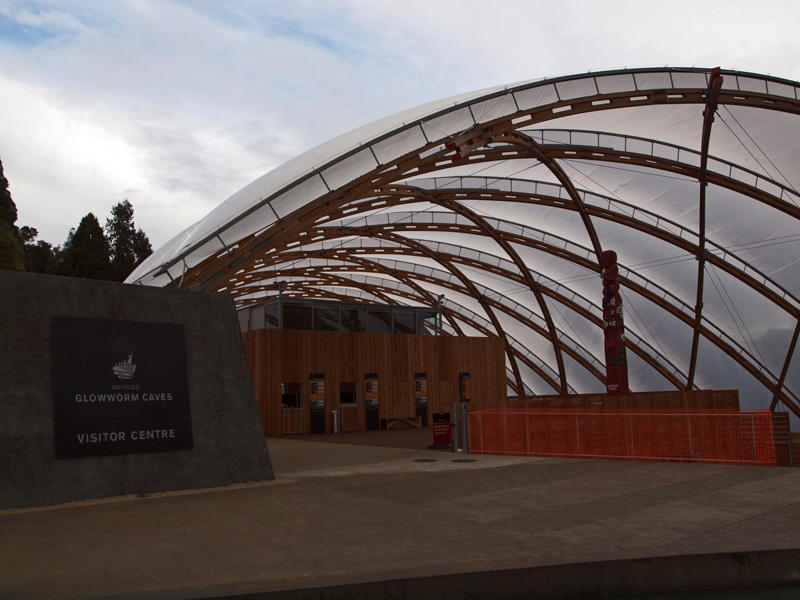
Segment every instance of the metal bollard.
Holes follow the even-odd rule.
[[[341,429],[341,424],[340,411],[336,410],[331,410],[331,431],[334,435],[340,433]]]
[[[462,401],[461,405],[463,424],[461,429],[462,439],[461,447],[464,453],[469,453],[469,442],[468,419],[468,403]]]
[[[460,432],[459,421],[458,403],[453,403],[453,434],[452,451],[457,452],[461,450],[460,443],[461,442],[459,432]]]

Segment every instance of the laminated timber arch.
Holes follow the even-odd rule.
[[[800,358],[796,358],[800,324],[800,191],[800,83],[766,76],[726,70],[665,68],[612,71],[534,81],[476,92],[424,105],[366,126],[320,146],[256,180],[157,251],[131,275],[128,281],[232,294],[240,307],[276,296],[278,280],[288,281],[287,294],[434,305],[443,292],[448,332],[459,335],[469,330],[505,338],[510,389],[519,394],[602,390],[603,384],[599,252],[617,250],[628,314],[626,332],[633,390],[739,386],[744,407],[786,407],[800,417]]]
[[[418,253],[434,256],[451,270],[453,263],[461,263],[503,275],[510,281],[518,280],[511,267],[502,268],[503,259],[498,257],[483,259],[467,258],[470,249],[462,248],[448,249],[445,244],[437,242],[419,243],[395,234],[409,226],[415,231],[425,230],[427,224],[414,224],[399,222],[389,225],[391,231],[382,231],[367,227],[363,228],[327,226],[314,230],[316,240],[336,239],[355,235],[359,238],[372,238],[387,239],[394,244],[388,248],[377,248],[372,251],[384,253],[389,249],[392,253],[403,252],[402,247],[408,245]],[[695,319],[691,307],[652,281],[620,264],[620,281],[627,288],[638,293],[685,323],[694,325]],[[722,350],[771,390],[775,389],[773,382],[778,379],[746,349],[739,344],[713,323],[705,321],[696,326],[705,337],[711,340]],[[512,237],[502,232],[500,227],[495,227],[496,236],[508,237],[521,245],[527,245],[570,261],[587,269],[599,272],[600,266],[590,260],[591,250],[561,238],[557,244],[545,241],[546,237],[555,238],[551,235],[541,231],[535,236],[516,235]],[[459,231],[464,234],[482,232],[480,229],[450,224],[449,231]],[[468,284],[470,294],[479,299],[485,310],[487,306],[485,295],[479,294],[474,284]],[[502,327],[495,325],[496,334],[503,335]],[[488,310],[494,323],[494,313]],[[794,402],[792,398],[786,398],[787,402]],[[429,245],[434,245],[432,254]],[[550,339],[558,339],[556,335]]]

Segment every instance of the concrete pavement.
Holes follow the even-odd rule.
[[[800,574],[790,566],[777,568],[800,550],[800,469],[484,456],[470,455],[477,462],[453,463],[453,453],[411,448],[394,448],[282,438],[268,440],[277,481],[215,490],[125,498],[48,508],[0,512],[0,597],[51,598],[185,598],[218,597],[317,588],[317,597],[380,597],[388,594],[387,587],[338,588],[331,587],[409,578],[428,586],[391,588],[395,597],[407,597],[397,588],[440,595],[433,584],[451,586],[455,597],[471,597],[466,580],[448,583],[447,577],[520,568],[516,582],[554,577],[534,570],[560,568],[566,583],[575,584],[576,576],[563,570],[564,565],[679,555],[733,553],[723,568],[739,568],[736,557],[748,556],[749,586],[772,573],[771,584],[799,585]],[[595,585],[612,585],[613,577],[581,569],[586,581],[600,576]],[[711,558],[683,561],[683,575],[698,567]],[[641,570],[663,573],[665,569],[642,563]],[[710,565],[694,576],[713,578]],[[777,549],[795,549],[793,555],[765,552]],[[642,585],[667,585],[653,577]],[[616,579],[628,580],[619,566]]]

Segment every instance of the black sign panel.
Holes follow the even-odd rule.
[[[461,402],[470,402],[472,394],[471,385],[471,379],[469,373],[459,373],[459,398]]]
[[[54,317],[51,324],[52,376],[55,419],[56,458],[186,449],[192,447],[192,439],[187,377],[185,339],[182,325],[171,324],[63,317]]]

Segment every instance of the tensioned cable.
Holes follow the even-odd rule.
[[[746,335],[746,339],[748,339],[752,345],[752,348],[764,364],[768,364],[765,358],[761,353],[747,325],[725,285],[720,273],[714,271],[709,268],[709,276],[712,272],[719,283],[721,289],[727,299],[729,305],[739,320]]]
[[[718,113],[718,115],[721,121],[740,144],[744,148],[747,153],[756,163],[761,168],[763,172],[768,174],[771,178],[773,176],[769,171],[755,155],[747,146],[744,142],[728,123],[724,119],[723,115]],[[731,114],[732,118],[734,116]],[[730,114],[730,111],[727,112]]]
[[[796,190],[794,185],[784,174],[757,142],[749,133],[747,130],[739,121],[727,106],[723,105],[723,107],[744,133],[784,180],[791,189]],[[745,146],[745,148],[762,168],[766,173],[767,171],[755,157]],[[726,122],[726,126],[731,129],[727,124]],[[738,136],[734,133],[738,140]]]
[[[668,355],[664,348],[660,345],[659,337],[654,335],[652,331],[647,324],[647,321],[641,317],[636,309],[635,304],[631,302],[627,294],[620,288],[619,292],[623,300],[623,312],[630,308],[634,316],[636,323],[640,330],[646,331],[655,345],[656,345],[662,356],[667,357]],[[623,323],[624,321],[624,312],[623,314]]]
[[[642,268],[654,268],[659,266],[671,264],[688,260],[693,260],[696,258],[692,255],[681,254],[683,255],[678,255],[636,263],[627,266],[629,269]]]
[[[648,261],[651,262],[659,262],[659,264],[655,264],[641,263],[646,266],[636,265],[625,265],[630,270],[635,270],[633,269],[644,270],[664,266],[681,262],[696,260],[695,256],[682,256],[684,257],[669,259],[659,259],[659,261]],[[560,283],[574,282],[586,280],[596,277],[596,273],[589,275],[578,275],[561,279],[556,281]]]
[[[596,185],[610,195],[621,201],[625,200],[617,194],[611,190],[607,188],[602,184],[590,176],[584,173],[579,169],[573,165],[569,159],[564,159],[563,162],[579,173],[582,176]],[[547,139],[547,141],[555,143],[560,141],[553,138],[545,138],[543,133],[542,138],[543,140]]]
[[[735,306],[722,281],[717,274],[705,267],[705,271],[718,294],[726,311],[727,311],[740,335],[742,340],[746,342],[749,341],[752,346],[751,350],[754,350],[764,364],[768,363],[761,354],[744,321]]]
[[[764,240],[757,240],[741,244],[735,244],[727,247],[731,249],[751,249],[765,247],[775,246],[787,243],[796,242],[800,241],[800,234],[793,234],[791,235],[783,236],[772,238],[767,238]]]
[[[551,304],[550,308],[556,312],[560,318],[563,324],[565,324],[576,338],[579,340],[583,348],[588,351],[591,346],[589,345],[571,324],[568,319],[565,318],[558,306],[559,302],[556,302]]]
[[[736,318],[728,305],[725,297],[722,293],[717,284],[714,278],[706,267],[705,271],[708,277],[716,291],[721,301],[723,306],[729,315],[740,335],[743,340],[746,340],[745,336]]]
[[[607,169],[635,173],[639,175],[646,175],[650,177],[657,177],[681,181],[685,181],[690,178],[688,176],[684,177],[654,172],[647,172],[629,168],[612,166],[607,163],[594,162],[577,159],[561,159],[566,161],[579,163]]]
[[[616,198],[616,199],[624,202],[624,199],[613,191],[606,187],[595,179],[588,175],[583,172],[574,165],[568,158],[562,161],[568,166],[578,172],[581,176],[590,181],[600,188],[608,194]],[[596,167],[597,165],[591,165]]]
[[[771,240],[781,240],[768,243],[763,243],[755,241],[744,244],[734,245],[724,248],[708,250],[715,255],[723,255],[727,250],[738,249],[752,249],[775,246],[786,243],[795,242],[800,242],[800,234],[796,234],[791,236],[785,236],[774,238],[767,238],[764,242]],[[696,260],[695,256],[678,255],[629,265],[626,265],[630,269],[636,269],[643,270],[650,269],[686,261]],[[584,280],[592,278],[594,275],[576,275],[578,276],[567,277],[556,281],[560,283],[564,283]]]

